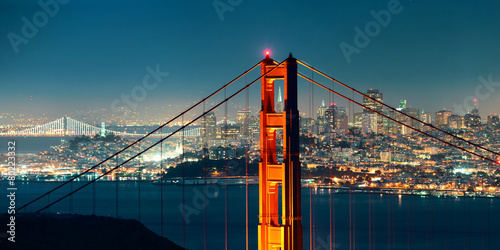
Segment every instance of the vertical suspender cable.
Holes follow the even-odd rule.
[[[182,154],[181,158],[182,174],[182,194],[183,214],[183,246],[185,249],[185,230],[186,226],[185,213],[185,179],[184,160],[184,127],[181,131],[181,146]],[[184,126],[184,118],[183,120],[184,115],[182,115],[181,120],[181,126]]]
[[[335,100],[334,95],[332,96],[330,91],[329,93],[329,99],[330,107],[333,103],[334,104],[333,109],[333,114],[332,118],[333,120],[333,124],[329,125],[331,136],[330,147],[329,146],[330,152],[330,167],[329,172],[330,172],[329,207],[330,224],[329,237],[329,249],[332,250],[332,241],[334,245],[335,244],[334,233],[334,226],[335,228],[334,221],[334,211],[332,216],[332,209],[335,209],[332,205],[333,199],[332,197],[334,189],[333,188],[333,182],[331,182],[332,177],[332,173],[334,166],[334,150],[335,136],[336,120]],[[332,80],[332,89],[334,89],[334,83]],[[333,234],[332,232],[333,229]]]
[[[395,200],[393,196],[392,201],[392,245],[394,250],[395,248],[395,215],[396,211],[395,206]]]
[[[312,112],[313,114],[312,101],[312,84],[313,83],[309,82],[309,114],[310,118],[309,123],[309,157],[310,155],[309,161],[313,160],[312,159],[312,144],[313,126],[312,128],[313,117]],[[309,187],[309,225],[310,249],[312,250],[313,248],[313,243],[312,245],[313,240],[312,233],[312,186],[310,182]],[[309,169],[309,176],[312,180],[312,173]]]
[[[141,158],[143,156],[138,157],[138,168],[135,168],[139,170],[138,179],[138,219],[140,223],[141,221],[141,181],[142,177],[141,164]],[[141,141],[138,145],[139,151],[140,153],[141,151],[141,143],[142,143]]]
[[[409,216],[410,212],[410,201],[408,198],[407,207],[407,244],[408,250],[410,249],[410,214]]]
[[[160,147],[160,225],[161,237],[165,236],[164,235],[163,230],[163,183],[164,179],[163,164],[163,142],[161,142]],[[160,131],[160,135],[163,136],[163,127]]]
[[[313,196],[311,199],[312,201],[312,247],[313,245],[312,249],[315,249],[315,241],[316,243],[315,236],[315,205]],[[312,102],[312,108],[314,112],[314,86],[313,84],[311,88]],[[314,79],[314,73],[315,72],[311,71],[311,79]],[[316,184],[313,192],[311,193],[314,195],[316,191]],[[323,115],[323,120],[324,118],[324,113]],[[311,154],[313,153],[311,150]],[[312,161],[312,156],[311,159]],[[312,175],[312,172],[311,173]]]
[[[355,249],[356,243],[356,232],[355,227],[356,229],[355,222],[355,215],[356,211],[355,206],[355,199],[356,195],[355,193],[352,197],[352,203],[353,213],[352,211],[353,219],[353,249]],[[352,104],[353,108],[353,115],[354,113],[354,104]],[[354,98],[354,91],[353,94],[353,100]],[[354,182],[351,182],[351,186],[352,184]],[[353,177],[354,179],[354,176]],[[351,191],[351,188],[350,189]]]
[[[245,115],[245,121],[244,119],[245,125],[245,221],[246,229],[245,227],[246,245],[246,250],[249,250],[249,214],[248,193],[248,133],[249,133],[248,129],[249,117],[250,113],[249,104],[249,92],[247,88],[245,91],[245,107],[247,112]],[[247,85],[247,76],[245,73],[245,85]]]
[[[227,128],[228,121],[227,106],[227,102],[225,102],[224,105],[224,118],[225,116],[223,127],[224,125],[223,141],[224,139],[224,159],[225,179],[224,186],[225,184],[225,249],[227,250],[228,248],[228,188],[227,184],[229,175],[227,163],[227,153],[228,155],[227,146],[228,148],[227,142],[228,126]],[[224,89],[224,99],[226,99],[226,89]]]
[[[486,249],[490,249],[490,230],[491,232],[490,223],[490,212],[491,204],[493,200],[490,198],[488,203],[487,210],[488,217],[487,222],[487,242]],[[488,201],[487,199],[486,201]]]
[[[70,213],[73,213],[73,196],[74,195],[70,196]],[[73,181],[72,183],[71,181],[70,186],[71,191],[73,191]]]
[[[391,195],[388,195],[388,210],[387,208],[388,214],[387,213],[388,219],[388,249],[390,250],[391,248],[391,222],[390,224],[391,218],[391,200],[390,202]]]
[[[207,193],[207,186],[206,179],[207,173],[206,169],[207,165],[207,156],[208,148],[207,137],[208,131],[206,115],[203,118],[205,122],[203,124],[204,128],[203,141],[203,163],[204,189],[204,250],[207,250]],[[203,113],[205,113],[205,102],[203,102]]]
[[[429,197],[427,196],[425,196],[426,200],[426,218],[426,249],[429,250],[429,231],[431,230],[429,226],[429,217],[427,213],[428,213],[429,209]]]
[[[118,184],[119,180],[118,171],[117,171],[113,174],[115,174],[115,189],[116,205],[115,203],[116,209],[116,218],[118,218],[118,204],[119,206],[118,199],[118,186],[119,188]],[[116,156],[116,165],[118,165],[118,156]]]
[[[93,213],[91,214],[95,215],[96,213],[96,182],[93,182],[93,191],[92,195],[93,199],[92,205],[93,209]],[[92,172],[92,174],[93,178],[94,178],[96,174],[94,173],[96,172]]]

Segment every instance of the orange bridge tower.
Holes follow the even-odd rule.
[[[259,221],[258,232],[259,250],[302,250],[301,199],[299,148],[299,124],[297,78],[297,60],[290,55],[284,63],[262,78],[261,89],[260,134],[259,192]],[[284,80],[284,108],[282,113],[275,113],[275,80]],[[277,162],[276,153],[276,132],[279,128],[283,130],[283,163]],[[277,65],[269,57],[269,52],[266,52],[266,57],[261,64],[261,74],[263,75]],[[281,183],[281,211],[278,205],[279,189]]]

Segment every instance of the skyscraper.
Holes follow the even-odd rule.
[[[251,112],[246,109],[243,109],[237,112],[237,122],[243,129],[248,124],[249,117]],[[243,131],[245,130],[241,130]]]
[[[448,110],[442,110],[435,113],[435,125],[438,127],[446,127],[448,123],[448,117],[452,115],[452,112]]]
[[[460,129],[464,128],[464,117],[457,115],[454,114],[448,117],[448,127],[451,128],[456,129]]]
[[[365,97],[363,99],[363,104],[367,107],[371,109],[376,111],[381,112],[383,111],[383,107],[381,103],[376,102],[369,98]],[[383,93],[380,93],[379,90],[375,89],[370,89],[369,91],[368,89],[366,95],[378,101],[383,103]],[[366,109],[364,109],[363,112],[366,113],[372,113],[372,112]]]
[[[366,95],[369,97],[364,97],[363,99],[363,103],[366,107],[378,112],[383,113],[383,105],[380,103],[383,103],[383,93],[379,92],[379,90],[377,89],[368,89]],[[379,116],[375,113],[365,108],[363,110],[364,115],[365,114],[375,114],[374,118],[369,122],[371,123],[375,122],[377,124],[375,130],[372,129],[372,132],[376,133],[380,133],[384,132],[384,121],[382,116]],[[375,119],[375,121],[372,120]]]
[[[500,128],[500,120],[498,115],[496,114],[492,115],[491,113],[487,118],[487,124],[489,128],[495,129]]]
[[[420,120],[425,123],[431,124],[432,122],[432,117],[431,113],[427,112],[428,113],[424,113],[420,114]],[[431,129],[430,128],[429,126],[423,126],[422,129],[423,131],[427,131]]]
[[[428,124],[432,123],[432,117],[431,113],[427,112],[428,113],[422,113],[420,116],[420,120],[424,122],[425,123],[430,123]]]
[[[407,105],[406,107],[406,100],[400,100],[399,107],[398,111],[399,110],[406,109]]]
[[[278,113],[282,113],[284,110],[284,105],[282,96],[281,92],[281,88],[282,87],[278,86],[278,93],[277,108],[276,112]]]
[[[362,131],[364,134],[375,133],[375,134],[379,132],[378,129],[377,114],[373,113],[364,113],[362,117]]]
[[[203,118],[201,122],[201,135],[208,140],[215,139],[217,134],[216,133],[217,129],[216,124],[216,117],[214,112],[211,112],[206,115]]]
[[[325,104],[324,100],[323,99],[321,106],[318,107],[316,111],[316,119],[317,131],[315,131],[319,134],[322,134],[328,131],[327,130],[326,128],[328,123],[327,121],[326,112],[328,108]]]
[[[472,114],[466,114],[464,117],[464,123],[466,127],[476,127],[480,125],[481,125],[481,120],[480,116]]]

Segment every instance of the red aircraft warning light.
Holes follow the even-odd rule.
[[[269,58],[270,55],[270,51],[268,50],[265,51],[266,58]]]

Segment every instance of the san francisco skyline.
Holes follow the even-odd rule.
[[[217,86],[235,77],[234,72],[242,71],[262,59],[264,50],[269,49],[276,60],[282,60],[291,52],[296,56],[362,91],[372,88],[379,89],[385,96],[384,102],[394,107],[400,99],[407,99],[411,105],[432,113],[446,108],[463,115],[470,109],[472,96],[476,98],[482,114],[499,113],[500,99],[496,98],[500,75],[498,62],[500,35],[495,24],[499,21],[495,11],[500,4],[491,0],[473,4],[467,1],[430,3],[414,1],[398,1],[343,3],[310,3],[290,2],[283,5],[268,2],[259,4],[243,1],[227,10],[219,10],[211,3],[173,3],[158,1],[136,4],[131,1],[123,1],[118,5],[110,3],[69,1],[64,4],[57,2],[57,7],[40,5],[34,2],[3,1],[1,10],[3,19],[0,31],[5,37],[1,40],[0,81],[5,91],[1,91],[0,106],[2,112],[30,113],[34,115],[49,112],[63,114],[80,110],[87,111],[112,107],[114,101],[130,94],[134,87],[142,84],[144,77],[154,71],[164,78],[136,108],[159,107],[198,100]],[[266,29],[267,23],[285,23]],[[264,17],[268,11],[268,18],[256,18],[255,12]],[[40,17],[40,12],[46,13],[47,21]],[[317,95],[316,100],[328,99]]]

